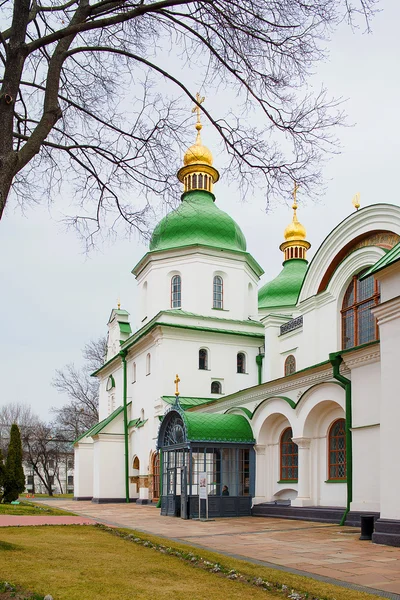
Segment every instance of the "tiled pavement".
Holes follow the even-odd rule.
[[[46,505],[56,506],[98,521],[170,538],[238,557],[262,562],[267,565],[302,574],[346,582],[350,587],[357,586],[386,592],[388,597],[400,599],[400,548],[388,547],[359,540],[359,529],[326,524],[280,519],[249,517],[216,520],[207,522],[187,521],[170,517],[162,517],[156,507],[131,504],[95,504],[84,501],[62,500],[43,500]]]

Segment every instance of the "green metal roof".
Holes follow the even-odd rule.
[[[213,402],[216,400],[213,398],[185,397],[179,396],[179,403],[184,410],[194,407],[200,406],[208,403]],[[169,404],[173,405],[176,401],[176,396],[162,396],[162,399]]]
[[[362,275],[361,280],[382,270],[392,264],[400,260],[400,242],[389,251],[376,262],[367,272]]]
[[[255,443],[252,430],[250,425],[246,418],[240,415],[222,414],[192,413],[182,413],[182,417],[185,424],[186,430],[187,440],[197,442],[218,442],[241,443],[251,444]]]
[[[308,266],[307,261],[302,259],[291,259],[283,262],[283,269],[276,278],[266,284],[259,290],[258,297],[258,305],[259,309],[264,309],[277,308],[296,305],[298,297]]]
[[[161,220],[154,230],[150,243],[150,251],[184,247],[199,244],[227,250],[246,251],[246,240],[239,226],[228,214],[218,208],[214,202],[214,196],[209,192],[201,190],[195,190],[183,194],[180,206]]]
[[[107,417],[96,425],[90,432],[91,437],[99,433],[110,423],[122,412],[123,412],[123,406],[120,406]]]

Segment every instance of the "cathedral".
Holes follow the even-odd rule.
[[[210,150],[201,143],[201,124],[198,116],[196,142],[187,150],[177,175],[183,186],[182,202],[155,227],[148,250],[132,271],[139,287],[141,328],[132,333],[128,312],[119,306],[111,311],[108,323],[108,348],[104,365],[93,374],[100,380],[100,422],[75,441],[75,499],[102,502],[158,503],[162,515],[189,518],[205,515],[230,517],[253,514],[358,525],[363,514],[374,516],[373,542],[400,546],[400,468],[392,465],[400,408],[396,397],[400,334],[400,207],[390,204],[373,204],[351,214],[328,234],[309,264],[307,232],[298,219],[295,185],[292,220],[284,232],[281,246],[283,266],[278,276],[260,288],[258,283],[264,270],[246,250],[246,240],[238,224],[218,207],[212,190],[219,178]]]

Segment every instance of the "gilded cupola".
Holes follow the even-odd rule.
[[[293,218],[291,223],[285,228],[284,235],[285,241],[280,245],[280,249],[284,252],[284,260],[299,259],[306,260],[306,251],[312,246],[306,239],[306,228],[298,221],[297,214],[297,195],[298,185],[295,183],[293,194]]]
[[[210,150],[202,144],[201,135],[202,126],[200,118],[200,104],[206,99],[197,92],[196,97],[197,103],[192,112],[197,114],[197,121],[195,126],[197,133],[195,144],[189,147],[185,153],[183,162],[184,166],[179,169],[177,176],[184,186],[184,192],[195,190],[205,190],[211,192],[213,191],[213,184],[217,182],[219,178],[219,173],[213,166],[213,158]]]

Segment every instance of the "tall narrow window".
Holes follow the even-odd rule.
[[[237,373],[246,373],[246,358],[244,353],[241,352],[237,354]]]
[[[208,370],[208,351],[205,349],[200,349],[199,352],[199,369],[204,370]]]
[[[223,280],[221,276],[214,276],[213,283],[213,308],[220,309],[224,308],[223,307]]]
[[[211,384],[211,393],[214,394],[221,394],[222,392],[222,387],[220,382],[218,381],[213,381]]]
[[[294,356],[293,355],[289,355],[285,360],[284,371],[285,376],[291,375],[292,374],[296,372],[296,361]]]
[[[298,477],[298,447],[292,440],[292,429],[289,427],[282,432],[280,446],[280,479],[284,481],[297,481]]]
[[[149,352],[146,357],[146,375],[149,375],[151,372],[151,356]]]
[[[135,383],[136,381],[136,362],[134,362],[132,366],[132,383]]]
[[[329,431],[329,469],[328,480],[346,480],[346,446],[345,423],[345,419],[342,418],[335,421],[332,425]]]
[[[174,308],[180,308],[181,306],[181,276],[179,275],[174,275],[171,279],[171,307]]]
[[[152,464],[153,470],[153,499],[158,499],[160,496],[160,461],[159,454],[154,452],[153,457],[153,466]]]
[[[379,284],[372,276],[360,281],[360,274],[354,276],[346,291],[343,302],[342,309],[342,345],[343,349],[351,348],[378,339],[378,328],[370,309],[379,304],[380,298],[380,289]]]

